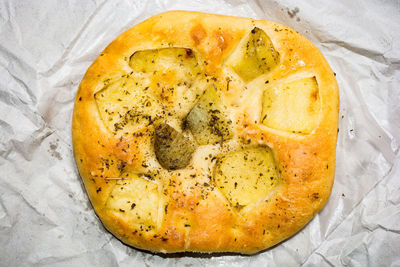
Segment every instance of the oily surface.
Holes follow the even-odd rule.
[[[168,252],[185,251],[232,251],[244,253],[253,253],[278,243],[301,229],[327,202],[333,183],[338,109],[338,94],[336,80],[326,61],[314,45],[291,29],[272,22],[188,12],[170,12],[161,14],[135,26],[120,36],[103,51],[86,73],[77,93],[73,118],[73,137],[75,158],[91,202],[106,228],[127,244],[148,250]]]

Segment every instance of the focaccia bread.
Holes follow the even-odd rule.
[[[73,145],[76,162],[90,200],[97,214],[107,229],[126,244],[149,251],[168,252],[194,251],[199,252],[219,252],[226,251],[250,254],[267,248],[293,235],[303,227],[319,212],[328,200],[334,179],[335,153],[338,125],[338,87],[334,74],[323,56],[311,42],[290,28],[274,22],[193,12],[175,11],[157,15],[133,27],[122,34],[103,51],[87,71],[77,91],[73,116]]]

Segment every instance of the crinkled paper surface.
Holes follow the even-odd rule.
[[[333,1],[211,0],[86,1],[76,0],[56,1],[0,0],[0,266],[182,266],[294,266],[298,265],[313,266],[400,266],[400,2],[396,0],[388,1]],[[252,256],[228,255],[154,255],[124,245],[104,229],[89,203],[74,162],[71,144],[71,119],[75,94],[86,69],[102,50],[121,33],[137,23],[160,12],[177,9],[208,12],[272,20],[289,26],[305,36],[320,48],[336,73],[340,89],[340,130],[338,139],[336,177],[331,197],[326,207],[300,232],[288,240],[268,250]]]

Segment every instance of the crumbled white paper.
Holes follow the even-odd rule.
[[[58,1],[0,0],[0,266],[210,266],[215,265],[238,266],[341,266],[400,266],[400,1],[334,1],[210,0],[86,1],[76,0]],[[288,240],[270,249],[252,256],[229,254],[183,254],[163,255],[148,253],[126,246],[105,230],[91,207],[76,168],[71,147],[71,120],[74,98],[79,84],[87,68],[102,50],[121,33],[144,19],[167,10],[188,10],[272,20],[289,26],[305,36],[318,46],[336,73],[340,89],[340,130],[338,139],[336,177],[331,197],[326,207],[300,232]]]

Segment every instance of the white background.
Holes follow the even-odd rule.
[[[346,1],[301,1],[189,0],[119,1],[46,0],[42,1],[20,0],[0,0],[0,266],[23,266],[28,265],[47,266],[172,266],[176,265],[195,266],[221,265],[234,266],[331,266],[400,266],[400,1]],[[305,36],[318,46],[337,74],[341,99],[336,178],[331,197],[326,207],[300,232],[288,240],[264,252],[251,256],[225,254],[200,256],[191,254],[165,256],[146,253],[124,245],[105,230],[92,210],[76,169],[71,147],[71,119],[74,98],[80,81],[89,65],[106,46],[122,32],[139,22],[160,12],[173,9],[191,10],[273,20],[289,26]]]

